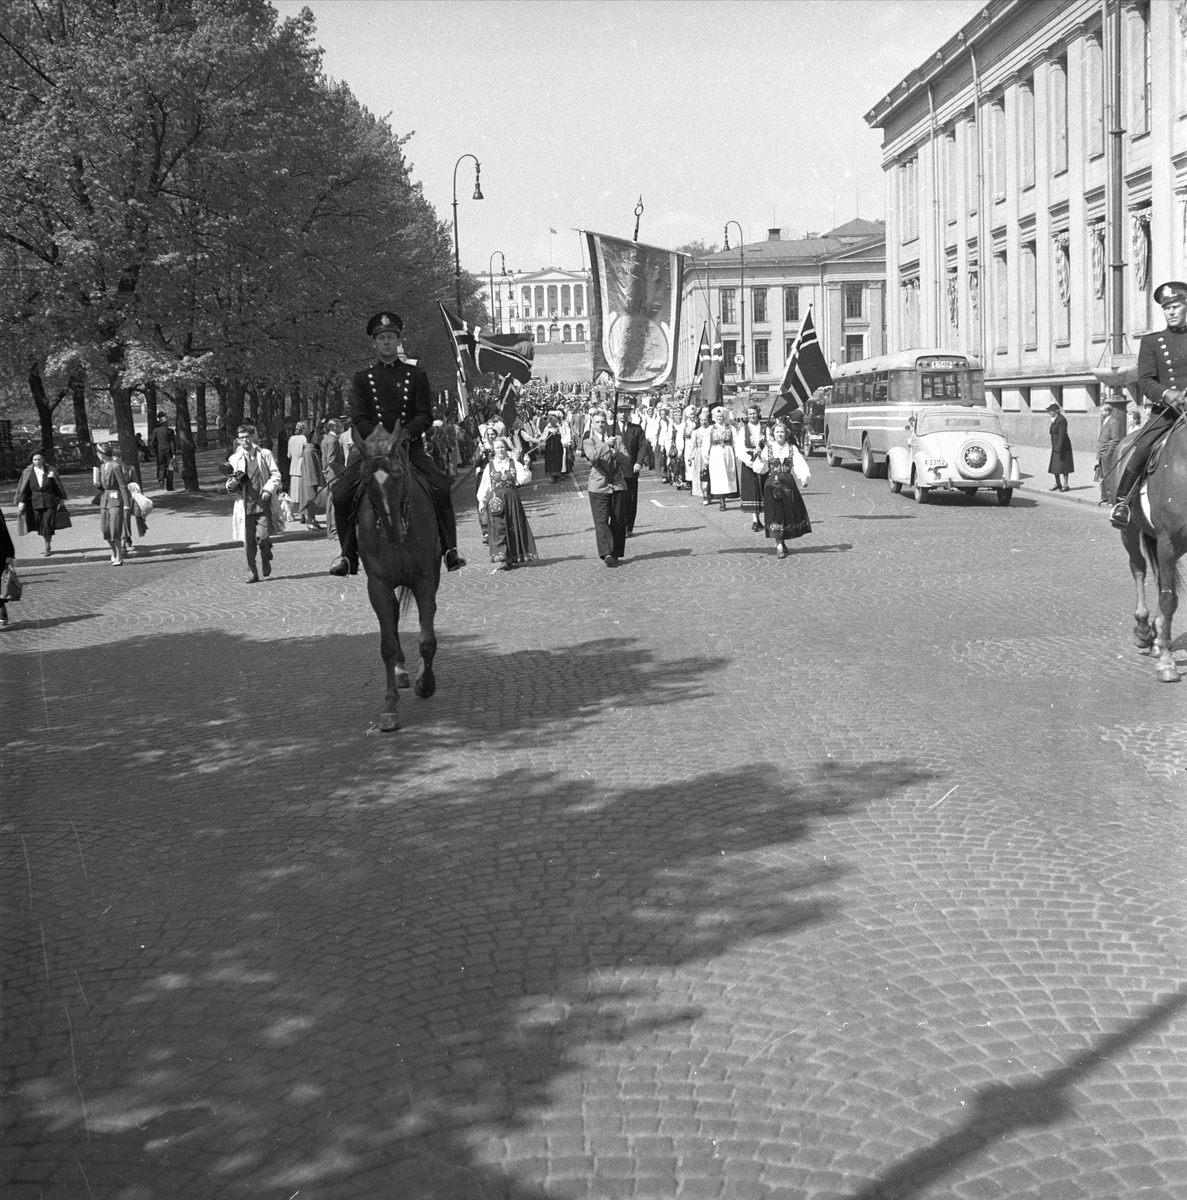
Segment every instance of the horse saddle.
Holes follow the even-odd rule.
[[[1137,439],[1144,428],[1140,426],[1125,435],[1117,445],[1111,456],[1111,461],[1102,465],[1108,482],[1109,502],[1116,501],[1116,487],[1133,455]],[[1149,453],[1143,473],[1147,476],[1153,473],[1156,469],[1170,431],[1168,430],[1154,444]]]

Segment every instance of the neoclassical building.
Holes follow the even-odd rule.
[[[978,355],[985,362],[988,393],[1018,440],[1043,443],[1051,400],[1063,404],[1077,446],[1093,446],[1110,369],[1131,366],[1140,336],[1162,323],[1151,296],[1159,280],[1184,277],[1187,230],[1187,4],[1182,0],[995,0],[892,90],[865,116],[869,126],[882,130],[887,212],[888,341],[891,351],[925,344]],[[1114,330],[1125,343],[1113,350]]]
[[[493,290],[489,276],[485,289],[487,307],[492,316],[493,328],[498,332],[530,332],[538,345],[553,343],[568,344],[588,343],[590,333],[589,301],[590,297],[590,275],[588,271],[571,271],[558,268],[549,268],[533,272],[513,272],[493,277]]]
[[[885,228],[882,222],[856,219],[824,234],[784,240],[780,228],[769,229],[767,240],[689,260],[683,290],[677,386],[688,386],[693,374],[703,326],[720,326],[727,384],[745,382],[757,391],[776,390],[794,338],[810,306],[824,356],[835,363],[879,355],[884,351]]]

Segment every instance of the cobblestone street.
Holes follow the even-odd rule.
[[[1133,591],[1122,546],[1100,510],[1021,493],[1004,509],[989,494],[922,505],[815,457],[806,499],[815,529],[781,563],[736,507],[723,514],[642,475],[637,535],[618,571],[597,560],[588,501],[573,480],[535,482],[526,504],[542,559],[516,572],[491,573],[466,478],[456,489],[466,570],[441,580],[436,697],[400,693],[401,732],[378,733],[384,674],[364,580],[330,578],[325,535],[285,534],[272,580],[248,588],[224,498],[165,497],[140,556],[113,570],[85,505],[48,559],[21,559],[26,590],[0,640],[6,791],[2,832],[5,1200],[122,1200],[649,1197],[1174,1200],[1187,1194],[1187,916],[1184,898],[1187,707],[1131,646]]]

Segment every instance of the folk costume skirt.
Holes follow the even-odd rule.
[[[564,447],[559,432],[549,434],[544,443],[544,472],[548,475],[560,475],[566,472]]]
[[[495,513],[488,502],[490,561],[514,563],[524,562],[538,557],[536,544],[528,523],[523,503],[514,487],[507,486],[494,488],[492,499],[498,497],[502,502],[502,512]]]
[[[766,484],[764,496],[765,537],[780,540],[789,540],[811,533],[811,526],[806,507],[789,465],[781,468],[773,466]]]
[[[749,467],[743,463],[739,463],[739,478],[741,497],[741,507],[743,511],[759,513],[764,511],[764,476],[756,473]]]
[[[707,491],[710,498],[719,499],[728,499],[737,498],[739,494],[738,466],[733,448],[727,444],[711,444],[708,456],[709,483]]]

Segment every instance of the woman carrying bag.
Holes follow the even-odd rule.
[[[26,531],[35,530],[44,540],[43,556],[51,555],[51,542],[56,530],[71,527],[71,522],[66,506],[66,493],[56,470],[46,464],[43,454],[39,451],[33,455],[30,465],[24,469],[17,486],[15,500],[18,510],[18,534],[23,535]]]
[[[776,556],[781,560],[787,556],[786,540],[797,538],[811,532],[810,520],[800,491],[808,482],[810,474],[807,464],[793,440],[790,424],[781,418],[774,427],[773,440],[765,446],[755,468],[767,476],[764,497],[765,537],[776,539]]]
[[[130,533],[129,524],[132,518],[132,500],[122,465],[117,459],[110,442],[98,447],[101,462],[97,469],[100,492],[100,532],[111,548],[111,565],[123,565],[124,544]]]

